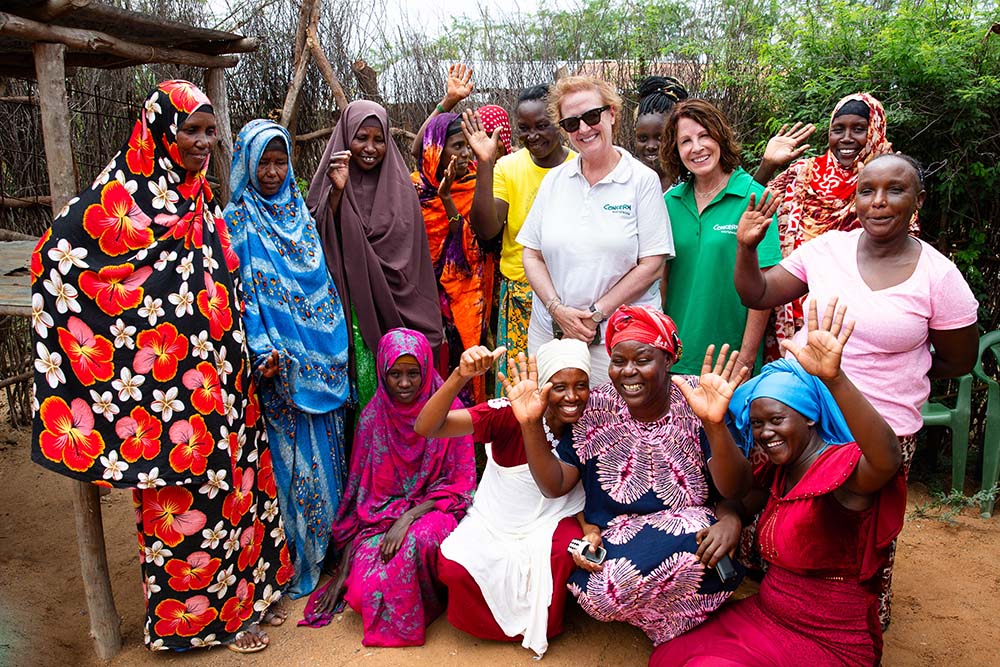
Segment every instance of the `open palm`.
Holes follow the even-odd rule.
[[[729,344],[722,347],[717,359],[713,365],[713,360],[715,345],[708,345],[703,364],[699,383],[697,387],[692,387],[682,378],[675,376],[671,378],[674,385],[678,387],[693,412],[704,422],[721,423],[724,419],[735,388],[745,379],[749,369],[745,367],[735,372],[738,351],[729,352]]]
[[[737,231],[737,241],[741,245],[755,249],[763,239],[781,200],[771,190],[765,190],[759,197],[754,194],[750,195],[748,207],[739,220]]]
[[[534,354],[526,359],[522,351],[516,360],[511,360],[508,365],[509,372],[507,376],[499,374],[501,381],[515,417],[521,424],[541,420],[548,403],[548,394],[552,383],[548,383],[539,390],[537,382],[537,368]]]
[[[781,346],[793,355],[805,371],[821,379],[831,379],[836,377],[840,371],[843,349],[854,328],[854,321],[844,324],[846,306],[837,306],[838,300],[834,297],[827,305],[822,321],[818,322],[818,309],[815,301],[810,299],[807,327],[808,334],[805,345],[799,347],[790,341],[782,341]]]

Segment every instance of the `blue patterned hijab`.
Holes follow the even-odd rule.
[[[753,446],[753,435],[750,423],[750,406],[755,399],[764,397],[776,400],[797,411],[807,419],[815,422],[815,427],[822,440],[828,445],[839,445],[855,441],[838,405],[825,385],[816,377],[810,374],[794,359],[780,359],[764,366],[759,374],[739,386],[734,392],[729,409],[729,417],[732,425],[742,438],[742,442],[738,443],[746,453]]]
[[[256,169],[268,143],[277,136],[283,139],[286,151],[291,155],[288,130],[270,121],[258,119],[250,122],[240,132],[235,143],[231,179],[232,197],[224,212],[234,248],[239,256],[244,292],[244,321],[254,366],[260,366],[274,349],[279,352],[280,375],[275,378],[277,388],[288,403],[307,413],[322,414],[341,407],[350,395],[347,365],[348,334],[341,301],[327,269],[315,223],[307,208],[296,184],[291,166],[279,191],[270,198],[260,194]]]

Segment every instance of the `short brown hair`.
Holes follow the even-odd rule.
[[[591,90],[597,91],[604,104],[610,106],[615,110],[616,120],[622,109],[623,101],[621,97],[612,85],[606,81],[595,77],[581,76],[568,76],[559,79],[550,87],[547,99],[547,110],[552,122],[557,125],[561,119],[560,105],[566,95],[570,93]]]
[[[720,165],[725,173],[731,172],[741,165],[740,146],[727,119],[721,110],[706,100],[696,98],[679,101],[673,108],[664,126],[661,138],[660,157],[668,182],[675,182],[680,179],[687,180],[692,174],[682,163],[677,146],[677,126],[681,118],[687,118],[696,122],[705,128],[711,138],[720,145]]]

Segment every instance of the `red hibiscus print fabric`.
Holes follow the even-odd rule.
[[[46,468],[81,481],[135,491],[138,553],[147,603],[144,637],[147,648],[181,650],[224,643],[257,619],[277,600],[292,574],[271,466],[259,405],[251,377],[240,306],[239,265],[204,173],[209,163],[190,173],[184,168],[177,145],[177,132],[193,111],[212,111],[208,97],[188,81],[165,81],[146,97],[127,141],[90,185],[66,206],[40,240],[31,259],[35,391],[32,459]],[[266,463],[265,483],[258,485],[258,467]]]

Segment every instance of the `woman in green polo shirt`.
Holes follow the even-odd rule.
[[[739,351],[738,364],[753,369],[770,311],[749,310],[743,306],[734,286],[733,277],[737,243],[736,232],[740,217],[747,209],[751,194],[758,201],[764,189],[741,167],[740,150],[733,131],[724,115],[717,107],[702,99],[687,99],[676,103],[664,127],[660,155],[668,182],[682,181],[664,194],[674,238],[676,255],[666,266],[663,279],[664,311],[675,321],[686,348],[694,352],[674,363],[672,373],[699,375],[703,351],[711,344],[728,344]],[[770,267],[782,260],[777,233],[777,224],[772,224],[758,249],[760,268]]]

